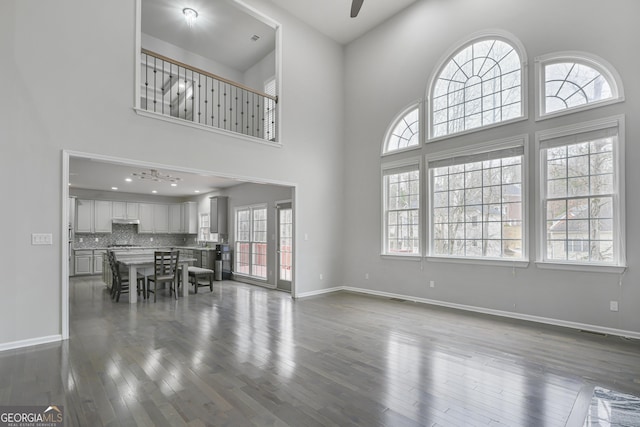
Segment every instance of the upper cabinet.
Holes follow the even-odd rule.
[[[139,217],[140,223],[138,227],[138,233],[154,233],[154,205],[147,203],[139,203]]]
[[[130,220],[139,220],[138,233],[148,234],[150,233],[197,234],[197,202],[190,202],[170,204],[147,203],[77,199],[75,203],[75,233],[111,233],[113,219]]]
[[[139,219],[139,203],[131,202],[113,201],[113,219]]]
[[[75,231],[78,233],[92,233],[93,229],[94,219],[93,221],[94,213],[94,201],[90,200],[76,199],[76,206]]]
[[[112,233],[112,206],[113,202],[109,201],[102,201],[96,200],[94,208],[94,233]]]
[[[223,196],[210,197],[210,233],[216,233],[221,234],[227,236],[227,219],[228,201],[228,197]]]
[[[75,231],[78,233],[112,233],[112,210],[113,202],[107,201],[100,201],[77,199],[76,204],[76,226]]]
[[[182,204],[182,223],[183,221],[182,229],[184,233],[189,234],[198,234],[198,221],[197,202],[186,202]]]
[[[169,233],[175,234],[184,232],[184,226],[182,218],[183,216],[182,212],[183,210],[182,204],[173,204],[169,206]]]

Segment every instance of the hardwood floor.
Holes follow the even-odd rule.
[[[288,294],[232,282],[216,282],[213,294],[202,288],[198,294],[176,301],[160,293],[156,304],[143,300],[131,308],[126,297],[119,303],[113,303],[98,277],[71,280],[71,340],[0,353],[0,404],[64,404],[67,426],[333,426],[550,426],[581,425],[594,385],[640,396],[640,342],[400,301],[343,293],[292,301]]]

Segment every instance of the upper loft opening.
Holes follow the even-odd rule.
[[[276,56],[277,27],[260,19],[237,4],[223,0],[195,1],[191,4],[173,2],[169,0],[140,0],[140,62],[138,83],[137,110],[165,119],[185,121],[206,129],[234,133],[272,143],[278,143],[277,111],[278,87]],[[184,11],[187,7],[195,11],[195,21],[189,23]]]

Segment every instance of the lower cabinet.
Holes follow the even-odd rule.
[[[75,268],[74,275],[81,275],[102,274],[103,270],[103,260],[107,251],[101,250],[74,250]]]

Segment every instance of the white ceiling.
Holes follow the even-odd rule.
[[[275,49],[275,29],[256,19],[225,0],[142,0],[142,32],[225,65],[243,73]],[[194,8],[199,14],[194,26],[189,28],[182,12],[185,7]],[[261,37],[256,41],[251,40],[253,34]]]
[[[342,44],[346,44],[354,40],[405,8],[417,0],[365,0],[359,14],[356,18],[350,18],[351,0],[269,0],[275,4],[286,10],[299,19],[331,38]]]
[[[213,176],[173,171],[161,168],[157,169],[161,174],[167,174],[180,179],[176,187],[172,187],[168,181],[158,182],[137,178],[131,174],[144,171],[149,172],[149,167],[140,167],[84,158],[71,157],[69,164],[69,175],[70,188],[92,189],[91,190],[120,192],[151,195],[153,190],[157,191],[156,196],[188,197],[208,193],[217,189],[226,188],[240,184],[241,181]],[[126,182],[124,178],[132,178],[132,182]],[[111,189],[116,186],[118,190]]]

